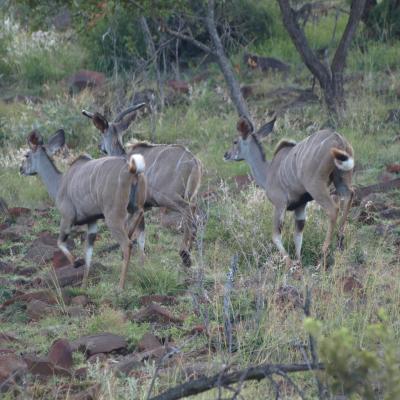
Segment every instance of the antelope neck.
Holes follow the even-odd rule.
[[[266,190],[267,185],[268,171],[269,161],[265,160],[261,151],[259,147],[254,141],[249,144],[249,150],[244,157],[251,169],[252,175],[256,182],[261,187]]]
[[[40,161],[38,165],[38,173],[47,189],[49,194],[53,200],[55,200],[61,183],[62,174],[56,167],[47,154],[43,151],[40,156]]]

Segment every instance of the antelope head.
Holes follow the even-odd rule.
[[[234,140],[232,148],[224,154],[224,161],[239,161],[246,160],[250,159],[252,155],[251,152],[252,144],[255,143],[259,146],[259,142],[268,136],[273,130],[274,124],[276,120],[276,117],[264,125],[256,132],[254,131],[254,127],[249,118],[242,116],[237,123],[237,130],[240,134]]]
[[[125,151],[123,145],[123,136],[130,124],[136,117],[135,111],[145,106],[147,103],[140,103],[128,108],[122,112],[115,118],[113,122],[109,122],[103,115],[97,112],[93,113],[82,109],[82,114],[91,119],[96,128],[101,132],[101,139],[99,144],[99,148],[102,153],[110,155],[124,155]]]
[[[20,167],[20,173],[23,175],[36,175],[39,171],[41,163],[44,157],[52,157],[65,143],[65,134],[64,130],[60,129],[50,138],[47,144],[44,144],[43,138],[39,132],[35,130],[31,132],[28,136],[27,140],[30,150],[24,155],[24,159]]]

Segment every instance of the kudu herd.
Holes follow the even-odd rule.
[[[182,216],[184,235],[180,250],[182,261],[187,266],[191,265],[190,251],[196,231],[196,200],[202,177],[202,164],[186,147],[174,144],[154,144],[139,142],[124,150],[123,136],[130,124],[136,117],[136,111],[146,104],[141,103],[124,110],[111,123],[101,114],[82,110],[83,114],[92,120],[101,133],[100,150],[108,156],[95,160],[86,155],[79,156],[63,175],[56,167],[50,157],[65,144],[65,131],[59,130],[45,145],[40,134],[35,130],[28,135],[29,150],[20,168],[23,175],[39,174],[61,214],[60,231],[58,245],[72,265],[75,260],[65,244],[74,225],[87,225],[86,265],[83,285],[86,286],[97,230],[96,221],[102,218],[121,247],[123,254],[123,263],[119,286],[124,287],[134,233],[137,237],[142,256],[144,256],[145,234],[145,210],[154,207],[164,207],[179,212]],[[256,131],[248,118],[241,117],[237,124],[238,135],[231,150],[225,153],[224,159],[232,161],[246,161],[257,184],[264,189],[267,196],[274,206],[273,229],[273,242],[290,268],[293,263],[283,245],[281,234],[285,211],[294,211],[295,228],[294,235],[296,261],[301,267],[301,249],[306,216],[306,204],[314,199],[326,213],[329,219],[329,226],[322,249],[322,263],[326,268],[328,251],[338,216],[339,206],[330,193],[331,184],[335,186],[337,196],[343,199],[344,209],[338,232],[338,246],[342,245],[345,225],[353,195],[351,184],[354,163],[352,147],[349,142],[338,133],[328,129],[319,131],[297,143],[285,140],[278,144],[271,161],[266,160],[261,141],[273,131],[276,117]]]

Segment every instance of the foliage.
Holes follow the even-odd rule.
[[[400,354],[398,350],[397,339],[394,331],[390,328],[387,316],[382,310],[379,314],[380,322],[368,326],[363,345],[358,344],[357,338],[345,327],[340,328],[328,334],[322,334],[322,323],[311,319],[306,319],[305,328],[310,334],[317,336],[321,358],[325,365],[326,380],[333,393],[348,396],[358,395],[365,399],[375,399],[377,394],[384,399],[400,398],[400,382],[398,378],[398,370],[400,366]]]

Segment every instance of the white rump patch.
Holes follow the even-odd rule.
[[[144,157],[140,154],[132,154],[130,158],[130,164],[135,163],[136,167],[136,171],[137,173],[141,173],[144,172],[145,168],[145,162]]]
[[[350,157],[345,161],[341,161],[335,158],[334,161],[336,166],[341,170],[345,171],[349,171],[353,169],[354,167],[354,159],[351,157]]]

